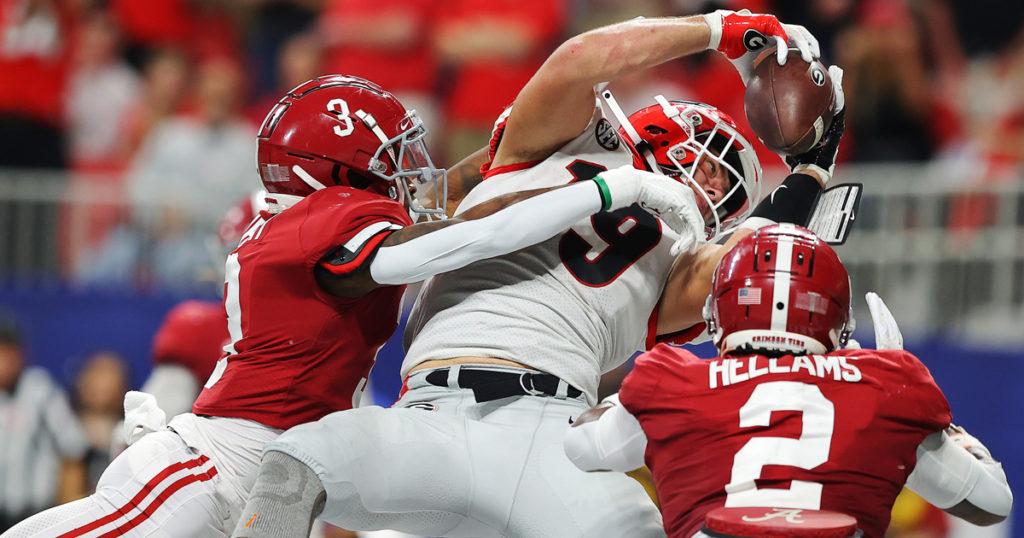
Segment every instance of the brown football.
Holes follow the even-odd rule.
[[[823,134],[829,127],[833,118],[834,97],[831,79],[825,66],[816,60],[809,64],[803,60],[796,49],[790,49],[785,66],[780,66],[776,60],[774,50],[763,53],[756,61],[752,75],[748,81],[745,96],[745,113],[754,132],[763,143],[774,151],[790,155],[804,153],[819,142]]]

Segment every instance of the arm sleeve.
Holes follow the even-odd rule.
[[[66,397],[62,391],[56,388],[44,404],[45,405],[43,417],[47,428],[51,433],[56,441],[58,450],[62,457],[72,459],[79,459],[83,457],[87,448],[87,443],[84,432],[77,418],[71,409]]]
[[[458,269],[477,261],[506,254],[546,240],[564,231],[580,220],[600,211],[604,203],[596,182],[587,181],[553,190],[513,204],[486,217],[460,222],[431,232],[398,245],[378,248],[370,266],[371,276],[378,284],[397,285],[417,282],[437,274]]]
[[[628,472],[643,466],[647,440],[639,422],[629,411],[619,404],[617,395],[612,395],[604,401],[615,404],[595,421],[569,428],[564,439],[564,449],[567,457],[580,469],[586,471],[606,471]]]
[[[791,223],[806,227],[814,208],[818,197],[823,190],[817,180],[806,174],[795,173],[790,175],[773,191],[759,202],[749,217],[740,227],[754,230],[777,223]]]
[[[169,364],[157,364],[139,391],[151,394],[156,398],[159,407],[172,417],[180,414],[189,412],[199,391],[199,383],[188,369],[182,366]]]
[[[907,487],[935,506],[946,510],[965,500],[982,510],[1003,517],[1008,515],[1012,506],[1012,496],[1002,467],[998,462],[984,463],[973,456],[966,450],[956,445],[945,432],[940,431],[928,436],[917,448],[917,463],[906,483]]]

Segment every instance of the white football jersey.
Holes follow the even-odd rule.
[[[461,269],[433,277],[424,283],[405,332],[406,357],[402,369],[402,375],[423,361],[467,356],[490,357],[512,360],[556,376],[583,391],[595,403],[600,374],[617,367],[654,337],[655,310],[674,260],[669,252],[678,235],[637,205],[583,219],[562,235],[510,254],[474,263]],[[586,130],[544,161],[525,168],[515,165],[494,170],[461,203],[455,215],[500,195],[588,180],[599,172],[633,163],[632,155],[598,107],[598,113]]]

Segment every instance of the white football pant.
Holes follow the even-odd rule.
[[[314,423],[297,426],[267,445],[267,449],[287,453],[309,466],[322,481],[328,497],[320,519],[343,528],[357,530],[392,529],[426,536],[478,537],[664,537],[661,516],[639,483],[621,473],[586,473],[576,468],[563,453],[562,440],[570,419],[588,409],[584,400],[523,396],[477,404],[471,390],[429,385],[425,380],[428,370],[415,373],[407,381],[408,392],[391,408],[369,407],[334,413]]]
[[[115,458],[101,476],[95,493],[86,498],[46,510],[27,519],[3,534],[3,538],[55,538],[123,536],[140,537],[227,537],[233,529],[255,477],[263,447],[280,432],[251,421],[200,417],[185,413],[174,418],[167,429],[145,435]]]

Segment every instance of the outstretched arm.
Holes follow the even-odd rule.
[[[774,16],[722,11],[707,15],[673,18],[635,19],[586,32],[570,39],[557,48],[521,91],[516,100],[492,164],[496,167],[545,158],[585,129],[594,114],[594,85],[711,48],[719,50],[731,58],[738,58],[753,47],[764,48],[772,38],[788,39],[786,29]],[[803,31],[790,36],[803,48],[812,49],[806,42],[810,35]],[[744,33],[751,29],[759,32],[763,39],[759,41],[744,40]]]
[[[476,261],[506,254],[546,240],[564,231],[582,219],[600,211],[610,211],[638,203],[661,219],[682,236],[694,237],[703,232],[703,223],[691,189],[666,177],[625,166],[599,175],[592,180],[559,187],[512,193],[476,206],[452,219],[423,223],[403,228],[383,222],[370,225],[345,244],[333,250],[316,266],[315,273],[320,286],[334,295],[345,297],[359,297],[378,287],[413,283],[437,274],[458,269]]]

